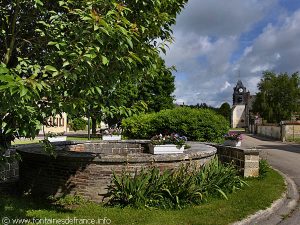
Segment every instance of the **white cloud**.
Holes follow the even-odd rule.
[[[235,86],[240,71],[242,81],[248,90],[254,94],[257,90],[257,85],[264,70],[273,70],[277,73],[282,72],[294,72],[300,70],[299,58],[300,54],[300,10],[292,12],[287,18],[286,11],[279,9],[278,0],[229,0],[221,3],[217,0],[190,0],[184,12],[179,16],[177,24],[174,29],[175,43],[170,45],[170,49],[165,57],[168,66],[175,65],[180,76],[176,77],[176,89],[175,94],[178,99],[186,104],[194,104],[203,102],[216,106],[225,101],[231,103],[233,90],[229,87]],[[260,23],[258,28],[253,25]]]
[[[252,46],[248,46],[250,47],[246,47],[244,50],[243,56],[246,56],[252,52],[253,48]]]
[[[241,59],[239,63],[243,66],[245,70],[251,72],[247,75],[252,77],[251,73],[255,74],[264,70],[273,70],[278,73],[281,72],[287,72],[291,73],[299,70],[300,68],[299,60],[298,60],[300,53],[300,44],[299,40],[300,32],[300,27],[296,25],[300,23],[300,9],[293,14],[277,24],[269,24],[263,31],[254,41],[251,47],[252,51],[243,57]]]
[[[257,0],[226,0],[226,2],[218,0],[190,0],[184,11],[178,17],[176,29],[177,29],[184,33],[191,32],[203,36],[209,35],[212,36],[236,35],[249,30],[253,24],[261,19],[264,15],[267,9],[277,1],[271,0],[263,0],[265,1]]]
[[[231,87],[231,85],[227,80],[224,85],[221,89],[221,92],[225,91],[227,88]]]
[[[273,70],[271,69],[275,66],[270,64],[269,64],[266,64],[262,65],[257,65],[252,69],[249,71],[252,73],[258,73],[258,72],[260,73],[267,70]]]

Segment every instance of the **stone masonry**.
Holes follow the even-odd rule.
[[[255,177],[259,176],[259,153],[260,151],[256,149],[245,149],[228,146],[218,145],[214,145],[217,149],[217,154],[219,158],[222,162],[229,163],[233,163],[241,172],[244,177]]]
[[[14,186],[19,178],[19,164],[17,160],[15,159],[11,159],[8,157],[13,156],[14,156],[15,152],[15,150],[14,149],[10,149],[6,151],[5,156],[7,157],[7,161],[3,163],[0,164],[0,191],[10,191],[10,189],[14,189],[10,187],[13,186]]]
[[[118,174],[125,170],[131,173],[141,170],[142,168],[157,167],[161,170],[178,168],[180,165],[193,162],[201,166],[212,158],[216,153],[216,148],[202,144],[195,144],[192,148],[187,150],[182,154],[154,155],[147,153],[147,142],[124,141],[116,142],[76,143],[70,143],[58,145],[57,157],[55,158],[47,155],[41,151],[41,146],[27,146],[17,149],[23,159],[20,163],[20,187],[26,192],[38,195],[45,195],[62,196],[68,194],[77,194],[96,202],[101,202],[106,200],[108,186],[111,184],[111,180],[114,172]]]
[[[55,158],[44,153],[40,144],[25,145],[17,148],[22,159],[19,170],[18,161],[7,163],[0,168],[0,191],[14,184],[20,176],[19,185],[24,192],[40,195],[49,195],[60,196],[68,194],[78,194],[88,199],[98,202],[105,200],[107,189],[111,182],[113,171],[118,174],[125,170],[134,173],[142,169],[155,166],[162,170],[176,168],[183,164],[189,163],[193,162],[201,166],[212,158],[217,154],[220,160],[225,163],[233,163],[240,170],[242,175],[246,177],[259,176],[259,151],[220,145],[210,144],[205,144],[197,142],[189,142],[192,148],[187,150],[182,154],[153,155],[148,153],[148,147],[149,141],[135,140],[128,141],[93,142],[71,142],[69,141],[55,144],[57,149],[57,157]]]

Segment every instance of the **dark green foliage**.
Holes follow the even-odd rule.
[[[207,196],[222,196],[227,199],[227,194],[235,191],[243,187],[246,183],[238,175],[238,171],[233,165],[229,164],[225,165],[220,162],[217,158],[212,160],[198,172],[197,177],[197,182],[201,188],[201,192]]]
[[[175,78],[172,73],[172,68],[167,68],[162,60],[158,64],[155,70],[149,71],[149,75],[144,77],[141,81],[138,87],[139,88],[138,95],[138,99],[142,100],[146,102],[148,106],[148,112],[154,112],[152,111],[158,112],[164,109],[170,109],[174,107],[173,101],[175,100],[172,94],[175,90]]]
[[[153,168],[148,170],[144,169],[138,173],[136,171],[133,175],[125,171],[119,176],[115,174],[113,176],[112,184],[109,188],[109,194],[110,198],[109,203],[111,205],[118,205],[123,207],[128,206],[139,208],[144,207],[154,207],[168,209],[179,209],[188,205],[199,204],[208,197],[223,197],[227,199],[227,194],[235,191],[241,188],[245,183],[237,174],[237,170],[231,165],[224,165],[219,162],[217,158],[213,158],[211,162],[200,168],[193,165],[183,165],[177,169],[160,172],[158,168]]]
[[[172,68],[167,68],[165,64],[161,59],[157,58],[157,65],[153,68],[149,69],[149,71],[142,71],[141,77],[135,78],[129,78],[131,79],[122,78],[118,84],[116,85],[114,93],[110,88],[107,94],[105,93],[103,94],[107,97],[103,97],[104,101],[108,101],[110,105],[123,106],[129,108],[131,107],[131,111],[123,110],[121,114],[119,111],[112,111],[113,114],[104,118],[105,122],[107,122],[110,126],[114,124],[120,123],[121,120],[130,116],[133,114],[144,112],[157,112],[164,109],[169,109],[174,107],[173,100],[174,102],[174,98],[171,94],[175,91],[174,77],[172,74]]]
[[[114,174],[113,179],[113,185],[111,185],[109,191],[110,198],[109,205],[130,206],[138,208],[145,207],[155,207],[168,209],[173,208],[181,208],[186,205],[194,203],[200,203],[202,199],[202,196],[199,190],[195,183],[195,177],[191,175],[194,171],[189,172],[188,166],[183,166],[173,171],[167,170],[162,173],[160,173],[159,169],[155,167],[149,170],[144,169],[138,173],[136,171],[133,176],[129,173],[124,171],[120,176]]]
[[[188,140],[212,142],[219,142],[223,139],[223,135],[229,131],[229,122],[222,116],[209,109],[193,109],[186,107],[179,107],[174,109],[163,110],[157,113],[144,114],[128,118],[122,121],[123,133],[126,136],[130,138],[143,139],[149,139],[153,136],[159,134],[166,134],[177,133],[182,136],[186,136]]]
[[[55,144],[54,146],[48,139],[45,139],[38,142],[42,143],[43,148],[44,152],[51,156],[53,156],[55,159],[57,155]]]
[[[109,204],[113,205],[128,206],[133,206],[138,208],[147,206],[150,204],[157,204],[158,193],[159,189],[163,188],[165,182],[165,178],[169,176],[168,172],[163,173],[165,174],[160,175],[158,168],[154,168],[150,170],[142,170],[137,174],[137,170],[133,176],[130,173],[123,171],[121,175],[119,176],[114,173],[112,183],[114,184],[109,187],[109,193],[110,197]]]
[[[197,183],[196,176],[196,168],[192,166],[188,165],[184,165],[172,171],[169,176],[166,177],[166,184],[161,191],[161,196],[160,203],[159,207],[167,209],[172,208],[180,209],[186,205],[195,204],[200,204],[203,199],[201,188]]]
[[[226,102],[222,104],[218,110],[217,108],[217,112],[222,115],[230,122],[231,120],[231,108],[229,104],[229,103]]]
[[[276,122],[278,123],[283,120],[290,120],[292,113],[299,112],[300,110],[300,103],[299,105],[300,97],[300,78],[298,73],[295,73],[290,76],[286,73],[276,74],[272,72],[267,71],[263,73],[263,77],[258,85],[259,92],[257,93],[255,101],[253,105],[253,111],[260,114],[267,121],[272,123]]]
[[[75,118],[71,120],[69,124],[71,129],[75,131],[80,130],[84,130],[86,129],[87,121],[82,118]]]
[[[216,108],[212,106],[211,106],[204,102],[204,103],[199,104],[198,102],[196,105],[186,105],[186,107],[194,108],[198,109],[202,108],[203,109],[210,109],[214,111],[216,111],[219,109],[217,108]]]
[[[171,28],[175,21],[176,16],[184,6],[187,0],[120,1],[116,0],[60,1],[37,0],[2,0],[0,4],[0,93],[1,97],[0,102],[1,107],[0,114],[0,150],[5,151],[14,139],[20,137],[35,138],[42,124],[47,123],[47,118],[63,112],[70,114],[90,115],[93,119],[105,116],[110,117],[117,115],[127,116],[141,111],[145,109],[143,99],[139,99],[127,105],[124,99],[114,98],[118,85],[125,80],[130,85],[137,86],[137,82],[143,80],[154,73],[158,77],[163,74],[169,75],[169,79],[164,79],[156,83],[171,82],[168,91],[172,91],[172,78],[171,69],[167,68],[160,54],[172,39],[172,32]],[[158,44],[153,40],[162,40]]]

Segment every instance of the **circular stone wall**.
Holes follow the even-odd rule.
[[[156,166],[161,170],[178,168],[182,163],[187,163],[194,162],[201,165],[210,160],[216,153],[216,148],[214,147],[194,142],[190,142],[191,148],[184,151],[184,154],[176,154],[154,155],[147,153],[149,141],[137,140],[128,140],[124,141],[118,141],[80,142],[66,142],[56,143],[57,154],[56,158],[50,156],[43,152],[41,145],[35,144],[16,147],[22,158],[20,162],[20,187],[24,192],[28,192],[32,194],[60,196],[68,194],[77,194],[96,202],[101,202],[106,199],[107,189],[111,181],[113,170],[119,175],[123,170],[134,172],[142,168]]]

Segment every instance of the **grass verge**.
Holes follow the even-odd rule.
[[[122,225],[133,224],[155,225],[160,224],[174,225],[185,224],[203,224],[207,225],[224,224],[228,224],[242,219],[251,214],[261,209],[264,209],[270,206],[272,202],[280,197],[285,188],[284,180],[277,172],[269,168],[265,178],[261,179],[248,179],[246,180],[249,185],[242,190],[236,192],[228,195],[229,200],[221,199],[210,199],[205,203],[199,206],[188,207],[181,210],[136,209],[130,208],[113,208],[105,207],[92,203],[85,203],[75,207],[62,207],[48,203],[44,201],[34,200],[28,197],[24,198],[20,198],[8,196],[0,196],[0,218],[7,217],[11,219],[16,218],[38,218],[65,219],[69,218],[86,219],[94,219],[95,221],[106,218],[111,220],[111,224],[118,224]]]
[[[300,143],[300,137],[294,137],[296,138],[290,138],[286,140],[289,142],[291,142]]]
[[[27,144],[40,143],[38,142],[42,139],[20,139],[22,140],[17,139],[11,143],[13,144],[11,145],[20,145]],[[69,141],[88,141],[88,138],[86,137],[80,137],[72,136],[68,136],[67,139]],[[98,137],[91,137],[90,140],[95,140],[93,141],[99,140],[97,141],[102,140]]]

